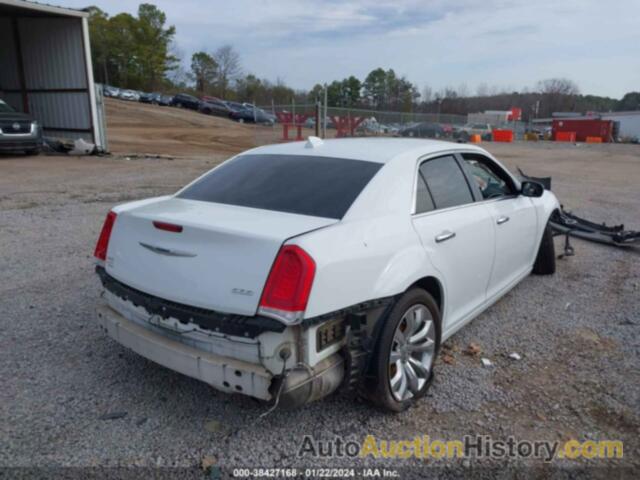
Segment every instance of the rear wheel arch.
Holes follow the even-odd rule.
[[[441,341],[443,312],[445,299],[444,289],[440,280],[433,276],[426,276],[419,279],[410,285],[402,292],[394,297],[394,299],[387,307],[375,320],[372,336],[373,341],[377,346],[381,332],[389,318],[392,310],[399,301],[412,290],[419,289],[428,293],[433,299],[439,312],[440,316],[438,323],[438,345]]]

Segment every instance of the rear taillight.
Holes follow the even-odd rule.
[[[295,323],[301,319],[305,311],[315,274],[315,263],[308,253],[298,246],[294,245],[285,245],[280,250],[273,265],[265,286],[257,313],[291,324]]]
[[[94,256],[100,260],[105,261],[106,257],[110,238],[113,226],[118,215],[111,210],[107,215],[104,223],[94,252]]]

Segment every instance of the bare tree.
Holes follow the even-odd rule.
[[[429,85],[425,85],[423,88],[422,93],[422,101],[425,103],[430,103],[433,99],[433,90]]]
[[[235,51],[231,45],[224,45],[217,50],[214,55],[214,58],[218,66],[218,81],[219,93],[222,98],[225,98],[232,82],[234,82],[241,74],[241,66],[239,54]]]
[[[574,111],[576,106],[576,99],[579,93],[579,89],[575,82],[565,78],[552,78],[537,82],[536,89],[541,95],[540,110],[540,114],[547,116],[560,111]]]
[[[487,83],[485,82],[481,82],[476,88],[476,96],[480,97],[484,97],[489,96],[489,87]]]
[[[465,83],[461,83],[458,87],[456,92],[458,97],[466,98],[467,97],[471,96],[469,88],[467,84]]]
[[[552,78],[550,79],[542,80],[537,83],[537,91],[543,94],[577,95],[579,94],[579,89],[576,83],[571,80],[564,78]]]

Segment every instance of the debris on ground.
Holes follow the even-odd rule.
[[[560,210],[553,213],[550,219],[550,225],[553,231],[557,234],[564,234],[591,241],[606,244],[618,246],[628,246],[640,241],[640,231],[626,230],[624,224],[610,226],[603,223],[599,224],[580,217],[566,210],[561,206]]]
[[[43,137],[43,151],[48,154],[66,154],[74,148],[73,142],[49,137]]]
[[[79,156],[92,154],[96,148],[95,144],[87,142],[82,139],[78,139],[74,141],[73,148],[67,153],[70,155],[77,155]]]
[[[201,463],[201,468],[205,471],[209,471],[213,466],[217,464],[217,460],[214,456],[207,455],[202,458]]]
[[[477,343],[471,342],[464,351],[463,353],[470,356],[476,356],[480,354],[481,352],[481,348]]]
[[[515,352],[512,353],[507,356],[511,359],[516,360],[521,360],[522,358],[523,357],[519,354]]]
[[[600,243],[618,246],[628,246],[636,243],[640,243],[640,231],[626,230],[624,224],[610,226],[603,222],[597,223],[580,217],[564,209],[564,205],[561,205],[559,211],[555,211],[550,218],[549,223],[555,235],[559,235],[563,234],[567,235],[567,241],[565,249],[571,251],[564,256],[573,255],[573,250],[568,243],[568,235],[586,240]],[[543,185],[546,190],[551,190],[551,177],[534,177],[527,175],[518,167],[519,174],[523,180],[534,181]]]
[[[489,367],[493,366],[493,362],[487,358],[483,358],[485,357],[481,358],[481,363],[482,361],[483,366],[488,367]]]
[[[87,142],[82,139],[78,139],[74,140],[45,137],[43,140],[43,149],[46,154],[61,154],[77,156],[91,155],[97,152],[95,144]]]
[[[443,352],[441,357],[443,362],[450,365],[455,365],[455,357],[454,357],[451,355]]]

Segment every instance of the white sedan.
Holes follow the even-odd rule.
[[[323,141],[312,136],[308,141],[267,146],[247,151],[221,164],[175,194],[119,205],[109,212],[96,247],[97,271],[105,291],[97,310],[99,323],[113,339],[152,361],[205,382],[220,390],[248,395],[279,405],[299,405],[324,397],[341,387],[360,392],[385,409],[399,412],[424,395],[432,380],[434,360],[441,343],[505,294],[529,273],[550,274],[555,271],[554,245],[547,220],[560,205],[554,195],[535,182],[521,182],[486,151],[476,146],[412,139],[347,139]]]

